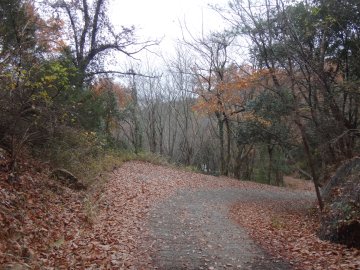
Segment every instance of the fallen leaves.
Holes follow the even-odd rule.
[[[208,182],[198,175],[164,167],[141,162],[130,162],[125,164],[111,175],[103,192],[98,202],[100,210],[91,230],[85,232],[79,237],[68,243],[64,244],[53,259],[52,265],[64,265],[65,267],[76,268],[87,267],[85,268],[114,267],[122,269],[147,269],[152,268],[152,260],[151,255],[154,242],[150,242],[150,237],[145,224],[146,219],[151,207],[172,194],[181,188],[193,188],[210,185],[221,185],[219,180],[217,184]],[[66,253],[71,249],[71,258]],[[82,264],[78,265],[79,260]]]
[[[82,205],[83,193],[77,193],[63,187],[52,181],[47,179],[48,166],[33,160],[21,163],[23,172],[18,183],[14,184],[8,184],[6,180],[7,177],[5,172],[0,172],[0,261],[0,265],[12,268],[21,266],[25,267],[29,266],[33,269],[39,269],[48,264],[50,254],[56,250],[64,242],[68,240],[86,225]]]
[[[153,248],[156,244],[150,236],[146,224],[150,209],[182,188],[211,188],[232,187],[246,190],[257,189],[264,193],[279,192],[279,188],[234,180],[224,177],[215,177],[196,174],[141,162],[128,162],[112,173],[103,189],[92,191],[91,200],[84,202],[85,193],[73,191],[47,179],[47,168],[43,174],[32,168],[45,166],[29,162],[19,185],[8,185],[4,174],[0,172],[0,265],[23,266],[38,269],[153,269],[152,256]],[[242,203],[233,207],[232,212],[238,222],[249,229],[250,233],[263,245],[272,251],[274,255],[283,257],[290,261],[299,269],[355,269],[360,265],[358,251],[345,248],[339,245],[333,245],[318,239],[314,233],[317,222],[300,211],[289,211],[289,202],[280,202]],[[300,209],[301,201],[292,201],[293,208]],[[89,224],[89,214],[92,210],[96,214]]]
[[[91,230],[84,231],[79,237],[65,243],[61,247],[51,259],[51,265],[61,265],[67,268],[84,268],[97,269],[101,267],[105,269],[109,268],[130,269],[149,269],[152,263],[150,255],[153,244],[146,241],[149,236],[145,224],[145,220],[151,206],[160,200],[170,195],[181,185],[181,181],[184,186],[191,186],[190,180],[183,181],[180,172],[149,164],[138,162],[131,162],[125,164],[111,175],[102,193],[98,197],[99,212],[94,222]],[[158,177],[162,175],[165,177]]]
[[[341,269],[360,269],[360,251],[355,249],[349,249],[342,245],[335,244],[321,240],[317,237],[316,232],[319,222],[318,217],[298,208],[295,210],[288,204],[293,204],[297,202],[283,201],[267,201],[265,202],[240,202],[233,206],[231,212],[232,219],[234,219],[248,230],[252,237],[270,253],[274,256],[279,256],[284,258],[293,264],[295,268],[300,270]],[[307,209],[305,204],[302,209]]]

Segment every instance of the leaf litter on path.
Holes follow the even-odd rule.
[[[102,192],[93,196],[97,199],[98,212],[92,224],[87,223],[83,201],[85,196],[83,192],[75,192],[57,185],[44,179],[44,174],[30,173],[24,175],[21,187],[12,187],[1,180],[0,193],[1,198],[0,211],[0,265],[20,263],[33,269],[153,269],[152,256],[155,244],[147,227],[147,222],[151,209],[182,189],[213,190],[229,187],[246,191],[257,190],[263,194],[275,194],[288,192],[289,199],[295,191],[222,177],[208,176],[142,162],[128,162],[112,173]],[[317,260],[320,256],[338,258],[336,266],[346,268],[358,265],[358,253],[317,239],[313,232],[313,226],[305,215],[284,216],[283,219],[267,217],[274,207],[282,206],[280,202],[273,206],[264,201],[256,204],[243,202],[239,205],[233,207],[232,212],[240,224],[248,228],[251,235],[264,246],[284,247],[275,250],[274,255],[286,258],[297,266],[304,264],[304,269],[310,269],[311,260]],[[325,258],[314,264],[314,269],[322,269]],[[289,220],[292,234],[288,228],[284,220]],[[280,238],[272,238],[275,230]],[[303,248],[310,243],[313,249]],[[283,249],[289,249],[289,253],[283,253]],[[304,228],[310,233],[305,235]],[[300,191],[299,196],[306,193]],[[295,255],[291,258],[290,253]],[[316,252],[322,255],[317,256]]]

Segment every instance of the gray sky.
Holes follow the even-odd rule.
[[[181,38],[181,30],[180,23],[184,25],[184,21],[193,35],[198,35],[203,27],[205,33],[209,31],[218,30],[223,30],[225,26],[223,21],[218,14],[209,8],[207,4],[218,4],[224,6],[229,0],[130,0],[126,1],[114,0],[110,0],[110,14],[112,20],[115,25],[125,25],[123,26],[135,25],[137,31],[137,35],[143,40],[147,39],[164,38],[159,49],[166,54],[172,53],[175,39]]]

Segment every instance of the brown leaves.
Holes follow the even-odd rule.
[[[95,95],[96,96],[100,96],[107,92],[113,93],[115,97],[117,102],[120,109],[124,109],[131,101],[131,93],[130,95],[131,90],[126,87],[111,80],[107,78],[101,78],[93,84],[91,89]]]
[[[80,269],[84,268],[105,269],[152,269],[153,242],[145,225],[145,221],[152,206],[160,202],[181,188],[196,188],[201,187],[216,188],[226,186],[260,187],[260,185],[249,183],[244,183],[234,180],[185,172],[177,169],[163,167],[141,162],[128,162],[111,175],[104,191],[100,194],[94,194],[94,198],[98,198],[99,211],[91,230],[87,230],[65,242],[51,255],[49,265],[61,265],[67,268]]]
[[[266,192],[271,191],[279,192],[279,188],[247,182],[242,182],[223,177],[214,177],[191,173],[141,162],[128,162],[109,176],[109,180],[102,191],[98,190],[90,196],[97,201],[96,205],[90,205],[91,208],[98,208],[97,215],[90,225],[87,221],[87,210],[84,206],[84,193],[78,193],[46,179],[46,173],[40,173],[32,168],[45,166],[41,164],[28,164],[18,186],[8,185],[4,180],[0,182],[0,265],[28,265],[35,269],[40,269],[56,267],[60,269],[152,269],[152,256],[155,243],[151,238],[145,223],[151,208],[181,188],[210,188],[233,187],[249,190],[258,189]],[[293,209],[303,209],[307,202],[292,200],[290,196],[287,202],[266,201],[258,203],[242,203],[233,207],[232,214],[262,245],[275,255],[284,257],[299,269],[356,269],[359,265],[359,252],[319,240],[314,233],[317,223],[316,219],[305,215],[302,211]],[[1,172],[1,179],[7,179]]]
[[[45,165],[32,160],[26,162],[22,159],[20,166],[23,172],[21,176],[19,184],[9,184],[5,181],[6,177],[6,172],[0,172],[0,242],[0,265],[30,265],[35,269],[40,269],[42,265],[47,265],[49,255],[53,252],[65,241],[72,238],[75,233],[84,226],[84,215],[82,211],[82,194],[74,192],[69,189],[58,186],[58,184],[47,179],[48,167]]]
[[[243,111],[243,107],[249,95],[253,96],[255,93],[264,88],[262,82],[269,72],[266,70],[256,70],[249,66],[245,65],[238,67],[234,65],[231,65],[223,71],[224,75],[220,77],[216,74],[204,81],[201,75],[198,79],[199,81],[196,91],[199,96],[196,103],[193,107],[193,109],[200,112],[211,113],[217,112],[224,113],[229,116],[235,115]],[[205,82],[206,87],[203,86]]]
[[[303,211],[292,209],[288,207],[285,209],[283,205],[290,202],[270,201],[267,202],[251,203],[239,203],[233,206],[231,214],[234,219],[249,230],[250,234],[256,239],[258,243],[265,247],[269,253],[286,258],[289,261],[294,264],[296,269],[359,269],[360,265],[360,250],[348,249],[344,246],[320,240],[316,235],[316,231],[319,221],[317,217]]]

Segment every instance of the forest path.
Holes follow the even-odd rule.
[[[224,177],[216,177],[138,161],[130,161],[112,172],[102,191],[92,197],[97,200],[98,211],[90,228],[67,236],[66,240],[49,258],[48,264],[55,266],[61,265],[68,269],[126,269],[137,270],[158,269],[162,270],[175,269],[206,269],[210,270],[221,269],[291,269],[290,265],[270,256],[250,238],[246,230],[230,218],[230,209],[238,202],[258,202],[261,210],[266,213],[266,205],[274,200],[280,202],[280,206],[300,208],[311,205],[314,199],[313,193],[306,191],[299,191],[242,181]],[[260,213],[254,213],[255,217]],[[241,212],[238,216],[243,217]]]
[[[145,225],[149,231],[149,243],[152,242],[152,267],[165,270],[172,269],[272,269],[291,269],[290,265],[277,258],[273,258],[254,242],[243,228],[229,217],[229,211],[232,205],[242,201],[263,204],[270,201],[281,201],[284,207],[301,208],[313,199],[313,194],[305,191],[298,191],[241,181],[223,177],[216,177],[179,171],[167,168],[151,165],[144,171],[140,168],[145,164],[138,164],[132,171],[134,179],[142,179],[148,188],[153,185],[163,190],[165,195],[170,185],[171,191],[166,196],[149,209]],[[165,178],[166,184],[159,185],[158,181],[164,181]]]
[[[156,249],[154,261],[156,267],[160,269],[262,269],[290,269],[291,267],[280,260],[270,256],[252,241],[244,229],[230,219],[228,213],[231,205],[239,200],[252,201],[261,201],[274,195],[277,199],[290,199],[286,196],[282,198],[280,194],[274,194],[253,190],[248,190],[229,188],[218,188],[220,189],[182,190],[153,209],[150,216],[150,227],[156,240]]]

